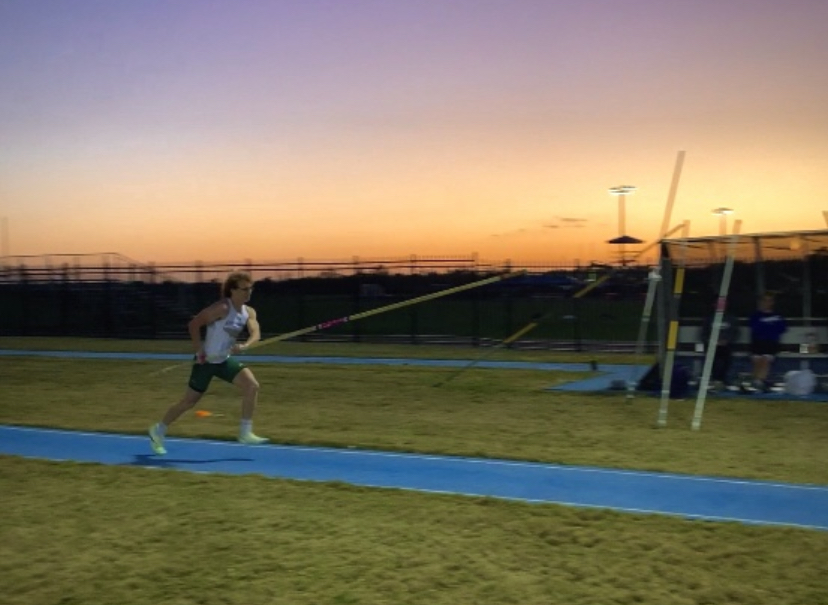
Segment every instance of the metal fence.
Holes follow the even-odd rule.
[[[455,272],[485,273],[515,270],[523,270],[534,273],[552,270],[570,271],[579,270],[595,270],[593,265],[579,266],[545,263],[514,263],[510,260],[496,261],[481,260],[476,254],[444,257],[410,255],[405,257],[353,257],[349,259],[325,260],[299,258],[264,262],[249,260],[205,263],[200,261],[185,263],[144,263],[117,253],[89,254],[24,255],[0,257],[0,283],[13,283],[23,279],[31,281],[92,281],[96,280],[198,282],[221,281],[230,271],[243,270],[251,272],[257,281],[265,279],[278,281],[314,277],[332,278],[359,275],[384,275],[389,274],[410,275],[441,274]]]
[[[219,297],[221,283],[230,271],[248,270],[257,282],[252,305],[257,309],[265,338],[466,284],[506,271],[524,271],[522,276],[321,331],[304,338],[364,341],[469,343],[482,346],[501,341],[541,317],[538,326],[515,342],[513,346],[578,350],[628,350],[635,347],[650,266],[570,266],[538,263],[534,265],[483,261],[475,255],[453,257],[357,258],[335,261],[296,259],[289,261],[161,264],[142,263],[114,254],[1,257],[0,262],[0,335],[85,336],[116,338],[187,338],[186,322],[199,310]],[[803,318],[812,324],[828,316],[827,256],[814,255],[803,260],[769,261],[761,264],[737,263],[727,307],[744,318],[752,311],[757,290],[767,288],[777,293],[777,308],[789,318]],[[716,294],[722,265],[705,260],[688,266],[680,311],[682,325],[697,324],[710,310],[711,295]],[[610,271],[612,276],[584,297],[572,296]]]
[[[472,282],[506,271],[524,271],[525,275],[311,334],[306,339],[428,343],[436,342],[484,345],[500,341],[542,316],[546,319],[515,346],[581,350],[593,348],[630,348],[635,340],[648,267],[626,267],[590,297],[575,300],[571,295],[607,268],[593,266],[515,265],[507,261],[496,263],[482,261],[474,255],[452,258],[420,257],[315,261],[301,259],[266,263],[246,261],[211,264],[144,264],[117,254],[5,257],[0,264],[0,333],[7,335],[84,336],[119,338],[187,338],[186,323],[194,313],[219,297],[219,286],[229,271],[249,270],[257,283],[252,305],[256,307],[265,337],[290,331]]]

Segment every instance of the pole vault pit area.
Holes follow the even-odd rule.
[[[772,294],[775,299],[775,309],[785,318],[788,328],[781,338],[780,352],[773,364],[769,378],[775,389],[768,393],[747,392],[752,396],[791,398],[792,394],[784,390],[787,373],[807,369],[816,375],[813,399],[828,400],[828,282],[828,230],[814,230],[667,239],[661,241],[659,266],[660,276],[654,301],[653,317],[644,350],[655,353],[655,361],[635,387],[645,392],[662,383],[663,368],[669,367],[671,350],[673,355],[671,378],[679,368],[687,373],[690,388],[701,382],[708,343],[702,342],[702,325],[707,315],[714,313],[717,301],[738,320],[738,335],[734,342],[734,361],[725,387],[719,393],[734,395],[745,394],[744,382],[750,375],[750,337],[749,318],[762,294]],[[732,257],[730,277],[725,279],[728,255]]]

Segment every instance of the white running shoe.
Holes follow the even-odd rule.
[[[240,434],[238,438],[238,442],[243,444],[250,445],[260,445],[268,442],[269,440],[266,438],[258,436],[251,432],[247,432],[249,433]]]
[[[167,452],[164,446],[164,438],[158,433],[157,429],[157,425],[153,425],[149,428],[148,433],[150,440],[152,449],[156,455],[165,455]]]

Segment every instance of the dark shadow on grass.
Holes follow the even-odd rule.
[[[136,454],[133,461],[127,464],[132,466],[155,467],[165,468],[180,465],[198,465],[211,464],[223,462],[252,462],[253,458],[223,458],[201,459],[184,459],[163,457],[152,454]]]

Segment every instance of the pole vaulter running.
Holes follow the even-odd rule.
[[[505,273],[481,280],[458,286],[377,308],[329,320],[300,329],[264,339],[250,345],[247,350],[287,340],[311,333],[331,328],[335,326],[356,321],[380,314],[472,289],[495,283],[526,274],[525,270]],[[188,360],[159,370],[156,374],[165,373],[177,368],[192,364]]]

